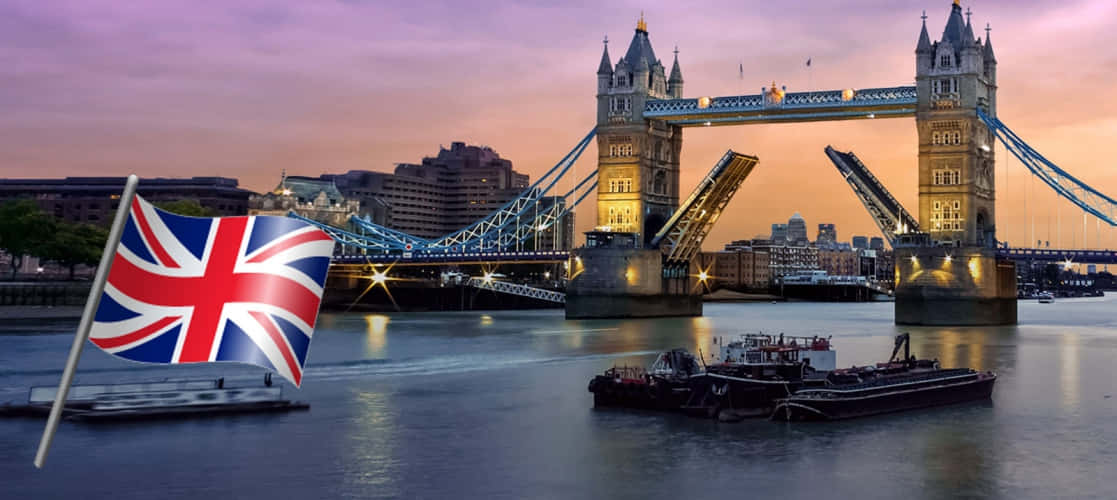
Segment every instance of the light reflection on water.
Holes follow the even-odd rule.
[[[1080,400],[1079,387],[1079,361],[1080,341],[1079,336],[1075,331],[1065,332],[1061,337],[1059,345],[1060,357],[1060,387],[1063,397],[1062,401],[1064,408],[1073,411],[1078,408]]]
[[[168,496],[231,498],[425,497],[430,498],[618,497],[651,498],[678,491],[696,499],[733,493],[782,498],[944,498],[957,496],[1017,498],[1086,497],[1117,498],[1117,484],[1099,471],[1117,470],[1117,396],[1117,382],[1110,369],[1117,356],[1117,333],[1112,330],[1117,302],[1109,297],[1099,301],[1061,301],[1051,307],[1022,302],[1020,326],[980,328],[901,328],[892,323],[891,304],[707,304],[705,317],[566,321],[560,311],[455,312],[432,314],[323,314],[314,338],[303,387],[286,393],[313,404],[309,412],[203,421],[222,430],[221,439],[189,439],[200,425],[168,422],[119,427],[93,427],[64,423],[48,470],[25,475],[42,422],[0,420],[0,450],[0,473],[11,498],[56,497],[114,498],[121,493],[113,486],[127,480],[136,497]],[[679,347],[712,355],[712,339],[758,331],[801,336],[832,335],[840,366],[884,361],[892,351],[894,334],[910,331],[913,355],[939,359],[944,366],[966,366],[998,372],[993,401],[818,425],[753,420],[735,424],[639,412],[594,410],[586,385],[590,377],[615,364],[646,366],[658,351]],[[63,335],[0,337],[0,387],[25,398],[27,385],[57,383],[58,372],[42,370],[63,360],[71,338]],[[222,370],[203,366],[156,368],[122,362],[90,348],[78,373],[90,381],[213,376]],[[89,469],[90,449],[97,449],[95,480]],[[255,380],[259,371],[243,368]]]

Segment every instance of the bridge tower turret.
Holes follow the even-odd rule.
[[[682,144],[681,127],[668,125],[662,120],[645,120],[643,114],[647,100],[681,97],[683,79],[676,57],[669,81],[663,64],[656,58],[650,42],[646,23],[641,15],[628,49],[611,69],[607,48],[603,55],[598,71],[597,113],[598,179],[597,225],[614,231],[638,233],[646,244],[679,206],[679,156]]]
[[[992,247],[995,243],[995,203],[993,136],[977,116],[978,108],[995,117],[995,63],[989,43],[975,39],[968,11],[965,20],[958,0],[954,0],[942,37],[931,44],[926,29],[926,15],[916,51],[917,68],[916,79],[918,99],[916,122],[919,139],[919,225],[930,233],[932,239],[945,244],[972,247]]]

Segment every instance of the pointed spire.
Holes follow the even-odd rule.
[[[678,59],[678,48],[676,45],[674,52],[674,60],[672,69],[669,78],[669,82],[673,84],[678,83],[683,83],[683,79]]]
[[[927,17],[925,9],[922,16],[922,27],[917,46],[916,53],[930,53],[932,48],[926,25],[926,21]]]
[[[962,10],[959,3],[956,0],[952,6],[950,14],[941,39],[943,41],[949,41],[952,46],[956,49],[962,45],[964,37],[963,37],[965,22],[962,16]]]
[[[645,58],[640,58],[637,62],[636,68],[636,72],[650,72],[650,66],[648,60]]]
[[[607,48],[608,46],[608,38],[606,34],[603,41],[604,48],[600,64],[599,63],[598,75],[611,75],[613,71],[611,62]]]
[[[985,63],[995,63],[996,61],[991,41],[991,28],[988,23],[985,29],[986,33],[983,56]]]
[[[975,38],[971,22],[970,23],[971,12],[969,8],[967,8],[966,15],[966,24],[963,32],[962,45],[964,47],[974,47],[975,42]]]
[[[646,23],[644,19],[644,14],[641,10],[640,18],[637,23],[636,31],[641,31],[647,34],[647,27]]]

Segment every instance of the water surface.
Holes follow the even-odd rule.
[[[1117,299],[1062,300],[1051,305],[1021,302],[1019,326],[991,328],[901,328],[893,325],[891,303],[842,304],[792,303],[708,304],[701,318],[567,321],[555,310],[375,315],[323,314],[311,348],[302,390],[286,387],[286,395],[312,403],[309,412],[106,425],[63,422],[45,470],[36,471],[31,464],[43,420],[0,420],[0,498],[685,498],[736,497],[903,498],[988,497],[992,498],[1117,497],[1117,374]],[[890,354],[894,334],[910,330],[915,354],[939,358],[945,367],[966,366],[998,372],[993,401],[835,423],[789,423],[754,420],[729,424],[671,415],[593,409],[588,378],[615,364],[646,365],[657,351],[678,347],[709,352],[712,336],[758,331],[797,335],[833,335],[840,366],[881,361]],[[57,384],[72,336],[56,332],[45,334],[0,334],[0,400],[25,400],[28,386]],[[257,383],[263,371],[235,365],[154,367],[116,359],[89,345],[78,370],[78,383],[226,376],[228,383]]]

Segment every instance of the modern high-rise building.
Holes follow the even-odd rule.
[[[361,213],[371,215],[373,221],[421,238],[438,238],[463,228],[487,216],[521,194],[529,185],[529,176],[515,171],[511,161],[502,158],[492,148],[453,142],[450,148],[441,148],[437,155],[425,158],[418,164],[399,163],[393,173],[354,170],[341,174],[324,174],[319,177],[324,181],[331,181],[346,198],[359,200]],[[564,220],[543,232],[538,242],[534,236],[529,239],[528,246],[569,248],[573,232],[572,220]],[[547,210],[556,203],[563,204],[561,199],[546,197],[540,200],[539,211]]]
[[[807,245],[809,242],[805,220],[803,218],[797,211],[789,220],[787,226],[787,238],[793,245]]]
[[[863,250],[868,249],[868,238],[865,236],[852,236],[852,245],[854,249]]]
[[[877,237],[875,236],[870,238],[869,243],[869,249],[876,250],[884,250],[884,241],[882,237]]]
[[[837,243],[837,236],[835,224],[831,223],[820,223],[818,226],[818,232],[816,242],[820,245],[828,243]]]
[[[788,240],[788,224],[775,223],[771,225],[771,233],[770,240],[773,245],[780,244],[785,244]]]

